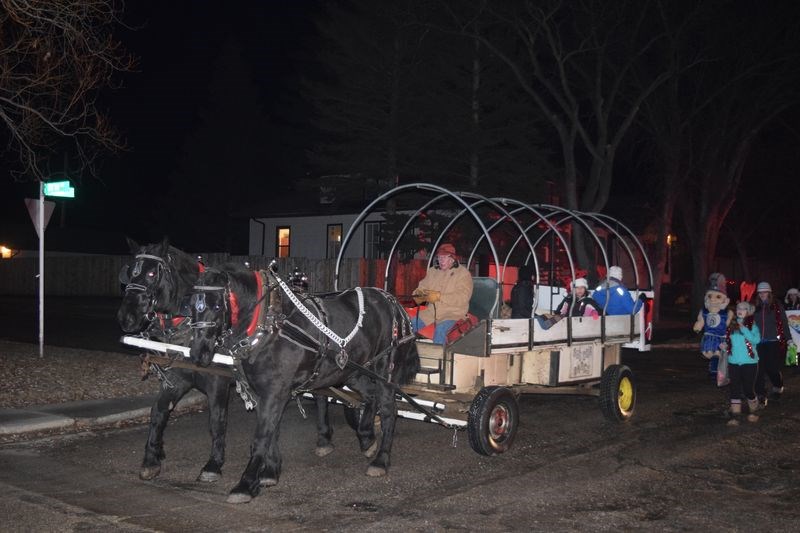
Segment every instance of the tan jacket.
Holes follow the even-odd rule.
[[[419,282],[419,288],[438,291],[441,293],[440,298],[436,303],[430,304],[418,314],[420,318],[427,326],[435,321],[450,320],[458,320],[465,317],[468,311],[469,303],[473,290],[473,281],[469,272],[464,266],[458,266],[445,271],[434,268],[429,268],[425,277]]]

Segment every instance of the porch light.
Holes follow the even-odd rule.
[[[10,259],[18,252],[4,245],[0,245],[0,258],[5,259]]]

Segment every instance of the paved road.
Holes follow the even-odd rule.
[[[707,381],[704,361],[689,351],[657,351],[647,354],[626,352],[624,359],[635,370],[640,386],[636,418],[625,426],[605,422],[594,398],[537,396],[521,400],[521,427],[513,449],[492,459],[474,454],[462,432],[454,449],[450,430],[419,422],[400,420],[388,478],[365,477],[367,462],[360,454],[338,408],[333,408],[336,451],[325,459],[314,456],[315,430],[312,420],[303,420],[292,403],[286,409],[280,442],[284,455],[281,482],[246,505],[228,505],[224,499],[245,466],[255,417],[232,398],[226,464],[221,482],[203,485],[194,480],[208,453],[209,440],[204,413],[182,416],[169,426],[166,436],[167,464],[160,477],[149,483],[137,479],[146,432],[143,426],[0,447],[0,513],[19,530],[105,531],[113,527],[130,531],[397,531],[420,530],[508,531],[641,530],[688,531],[749,530],[754,523],[764,530],[796,530],[796,493],[800,485],[800,427],[798,416],[800,378],[789,371],[785,398],[771,404],[758,423],[729,428],[721,414],[726,394]]]
[[[49,345],[105,351],[120,351],[119,339],[122,333],[116,321],[116,313],[122,298],[86,297],[47,297],[45,301],[45,344]],[[38,298],[34,296],[0,296],[0,338],[8,340],[38,344],[39,329]]]

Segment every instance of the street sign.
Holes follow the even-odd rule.
[[[25,203],[37,233],[40,238],[42,237],[41,230],[39,226],[39,213],[40,205],[39,200],[35,199],[26,198]],[[42,201],[44,211],[42,217],[42,222],[46,230],[46,228],[53,212],[55,206],[55,202],[49,201]]]
[[[44,182],[44,187],[43,191],[45,196],[51,196],[69,198],[75,198],[75,189],[71,186],[69,181],[56,181],[54,182]]]

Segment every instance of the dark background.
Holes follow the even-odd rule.
[[[104,230],[104,252],[110,244],[120,253],[126,252],[125,235],[147,243],[168,234],[176,245],[200,251],[246,252],[247,216],[221,224],[208,223],[234,211],[251,209],[254,203],[288,187],[289,183],[313,172],[306,156],[322,135],[315,124],[310,102],[304,97],[303,81],[324,77],[324,55],[317,23],[325,18],[330,2],[311,0],[220,3],[146,0],[128,3],[117,36],[138,61],[135,71],[120,75],[118,87],[101,94],[102,102],[126,141],[127,150],[106,157],[97,176],[70,176],[77,188],[77,198],[59,201],[49,228]],[[736,231],[748,226],[757,228],[756,237],[747,240],[751,255],[794,253],[797,235],[796,206],[800,193],[798,174],[798,111],[796,105],[762,132],[749,158],[739,196],[727,223]],[[219,139],[248,138],[252,125],[261,125],[258,142],[245,149],[263,170],[258,176],[244,176],[235,170],[221,171],[218,185],[172,180],[177,171],[191,175],[193,159],[192,142],[202,127],[215,81],[230,75],[218,66],[227,46],[237,46],[245,61],[243,71],[252,81],[253,98],[240,104],[254,113],[236,114],[236,98],[222,98],[232,106],[231,123],[212,118],[211,125]],[[616,165],[612,197],[606,210],[626,220],[649,217],[657,204],[643,177],[643,169],[625,160],[641,146],[633,130]],[[36,196],[36,184],[16,183],[7,178],[0,181],[0,220],[5,228],[16,227],[32,243],[36,237],[22,199]],[[235,205],[224,205],[219,192],[237,182],[239,188],[231,193]],[[551,131],[545,128],[542,135],[552,142],[552,164],[558,166],[558,146]],[[721,253],[733,253],[734,246],[725,233],[720,241]],[[236,123],[236,116],[248,115],[249,123]],[[685,242],[679,240],[676,261]],[[794,9],[788,9],[787,20],[791,20]]]

